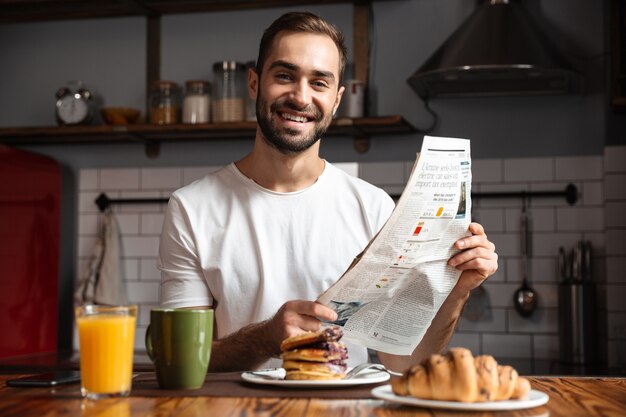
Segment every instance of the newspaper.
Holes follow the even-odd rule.
[[[334,309],[338,314],[338,319],[333,323],[344,327],[344,339],[386,353],[401,355],[410,355],[422,339],[434,317],[459,278],[461,272],[447,264],[448,259],[459,251],[452,247],[455,241],[466,235],[471,218],[471,161],[469,140],[426,136],[416,160],[407,184],[388,221],[336,283],[318,297],[317,301]]]

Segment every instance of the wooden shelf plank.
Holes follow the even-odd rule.
[[[354,5],[354,23],[355,41],[355,66],[357,78],[368,83],[368,40],[369,2],[382,0],[122,0],[115,2],[103,0],[0,0],[0,24],[5,23],[128,16],[144,16],[148,18],[147,82],[149,87],[152,80],[159,78],[160,34],[160,16],[164,14],[207,12],[222,10],[237,10],[315,4],[330,4],[349,3]],[[117,143],[140,142],[146,144],[148,157],[158,156],[158,143],[166,141],[202,141],[234,138],[251,140],[255,135],[256,122],[191,125],[154,126],[156,125],[46,127],[0,128],[0,144],[13,145],[51,145],[95,143]],[[369,137],[373,135],[410,133],[416,130],[400,116],[348,118],[334,120],[327,133],[328,136],[345,136],[354,138],[355,148],[359,152],[365,152],[369,147]]]
[[[99,125],[93,126],[66,126],[10,128],[0,128],[0,143],[8,145],[36,145],[126,142],[196,141],[219,140],[228,138],[245,139],[251,140],[254,136],[257,122],[231,122],[229,123],[195,124],[179,124],[166,126],[145,124],[122,126]],[[416,131],[402,116],[393,115],[389,116],[358,118],[343,118],[335,119],[327,132],[327,136],[366,137],[382,134],[402,134]]]
[[[279,7],[286,7],[315,4],[366,3],[365,0],[225,0],[128,0],[119,1],[93,0],[88,1],[80,0],[0,0],[0,23],[8,23],[95,18],[130,16],[156,16],[164,14],[192,13]]]

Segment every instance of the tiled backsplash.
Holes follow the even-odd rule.
[[[578,240],[585,239],[593,243],[594,278],[600,285],[600,303],[606,325],[610,366],[626,370],[626,273],[626,153],[626,147],[607,147],[604,156],[473,160],[473,192],[561,190],[571,182],[579,188],[579,201],[570,207],[564,198],[532,198],[529,207],[533,232],[531,269],[529,274],[533,287],[540,295],[538,308],[531,318],[521,318],[513,308],[512,296],[521,283],[519,232],[520,199],[474,199],[473,216],[484,225],[499,254],[499,271],[485,283],[490,308],[480,320],[474,322],[462,317],[451,344],[465,346],[477,353],[488,353],[519,368],[522,373],[553,373],[559,357],[557,256],[559,245],[570,249]],[[99,211],[93,200],[103,191],[111,198],[144,198],[167,197],[174,190],[219,167],[201,167],[113,169],[80,170],[79,179],[78,275],[82,275],[94,244],[99,224]],[[159,239],[165,204],[134,204],[114,206],[122,234],[125,278],[130,300],[140,305],[136,343],[136,349],[144,350],[143,335],[149,322],[149,312],[158,302],[160,276],[156,266]],[[402,162],[346,163],[336,165],[347,171],[383,188],[392,195],[401,193],[414,161]]]
[[[606,297],[608,344],[608,355],[610,364],[621,367],[623,373],[626,368],[626,231],[626,146],[605,148],[604,161],[604,186],[606,247],[605,251],[606,261]]]

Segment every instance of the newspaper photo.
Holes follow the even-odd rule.
[[[448,259],[458,252],[452,245],[460,238],[469,235],[467,231],[471,218],[471,161],[469,140],[425,136],[407,184],[388,221],[342,276],[316,300],[332,308],[339,314],[334,324],[343,326],[345,339],[378,351],[400,355],[410,355],[423,337],[442,304],[458,280],[461,272],[447,264]]]

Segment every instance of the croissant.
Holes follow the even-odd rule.
[[[433,354],[420,363],[405,371],[401,377],[393,378],[391,382],[393,392],[397,395],[405,396],[409,395],[417,398],[447,401],[474,402],[482,402],[525,398],[530,390],[530,384],[528,380],[519,376],[516,370],[510,366],[500,366],[492,356],[484,355],[474,357],[468,349],[462,348],[451,348],[446,355]]]

